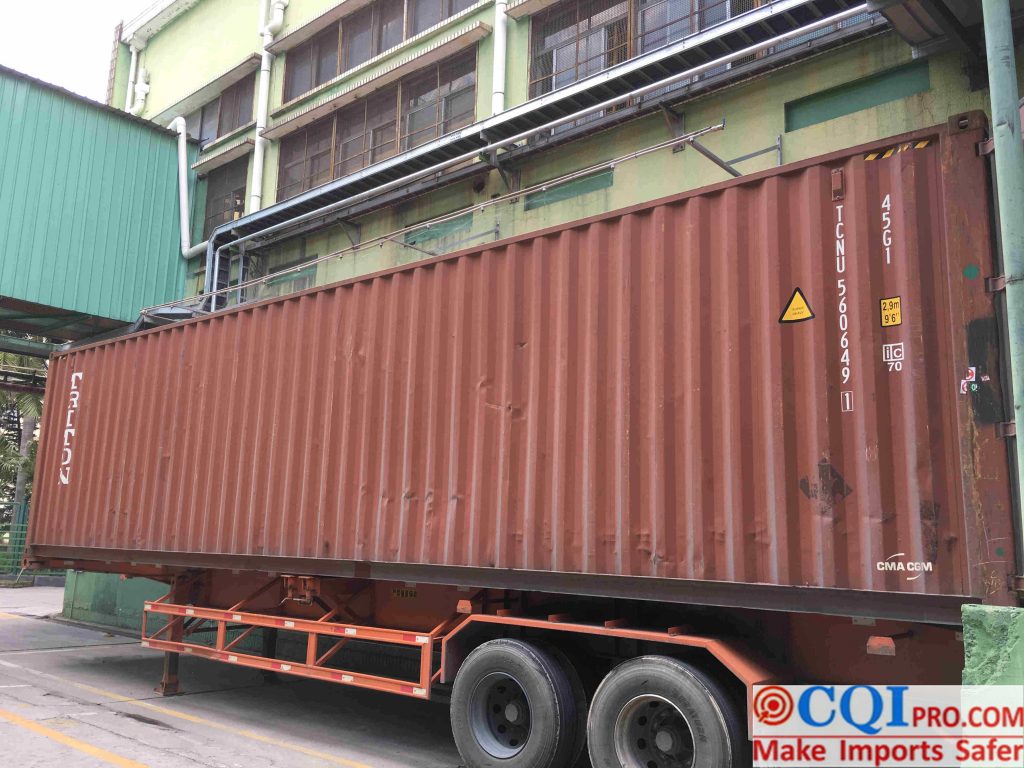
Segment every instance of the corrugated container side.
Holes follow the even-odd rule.
[[[974,153],[981,117],[974,115],[967,129],[935,129],[435,260],[70,352],[53,360],[31,541],[35,556],[147,562],[191,562],[200,565],[336,573],[339,563],[393,563],[830,588],[1007,601],[1005,574],[1014,568],[1006,449],[994,426],[1003,419],[996,313],[982,279],[993,267],[985,161]],[[814,318],[785,324],[779,319],[798,287]],[[899,297],[901,322],[883,327],[882,301]],[[886,570],[885,562],[924,563],[922,572]],[[64,431],[73,399],[73,435]]]

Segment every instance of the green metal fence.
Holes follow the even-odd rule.
[[[22,570],[22,561],[27,538],[29,508],[28,501],[16,505],[12,502],[0,502],[0,577],[20,574]],[[28,571],[27,576],[64,574],[64,570]]]
[[[27,535],[28,505],[26,501],[16,506],[13,502],[0,502],[0,574],[16,573],[21,570],[21,563]]]

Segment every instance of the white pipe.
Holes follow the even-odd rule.
[[[134,99],[134,88],[136,80],[139,55],[139,48],[135,45],[134,40],[130,46],[131,58],[128,79],[125,96],[124,110],[129,111],[133,105]]]
[[[273,43],[275,35],[283,28],[285,11],[290,0],[273,0],[272,5],[266,0],[262,0],[260,19],[263,52],[262,50],[256,114],[256,137],[253,156],[253,170],[249,209],[250,213],[260,210],[262,206],[262,196],[266,149],[269,141],[261,135],[269,122],[269,111],[271,71],[273,56],[267,49]],[[272,7],[272,17],[267,21],[267,12]]]
[[[267,22],[266,26],[261,30],[263,35],[268,35],[272,38],[280,32],[284,24],[284,14],[290,0],[272,0],[271,4],[271,8],[273,12],[271,19]]]
[[[188,191],[188,148],[187,125],[184,117],[178,116],[167,127],[178,132],[178,179],[179,201],[179,215],[181,246],[181,254],[184,259],[191,258],[190,252],[194,250],[191,245],[189,196]]]
[[[149,81],[149,74],[146,68],[140,67],[138,71],[138,78],[134,85],[134,101],[128,109],[128,113],[134,116],[139,116],[144,111],[146,99],[150,90]]]
[[[497,115],[505,110],[506,70],[507,66],[507,26],[508,22],[507,9],[507,0],[496,0],[494,25],[491,37],[493,41],[492,90],[492,115]]]
[[[200,243],[192,247],[182,254],[184,259],[189,260],[205,253],[208,245],[208,240]]]

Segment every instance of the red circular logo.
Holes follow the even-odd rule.
[[[769,726],[779,725],[787,721],[793,713],[794,703],[792,696],[786,689],[778,686],[768,686],[758,691],[754,698],[753,707],[755,715],[760,722]]]

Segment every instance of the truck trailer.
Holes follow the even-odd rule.
[[[749,763],[749,715],[753,686],[770,682],[958,684],[963,666],[961,607],[970,603],[1017,605],[1020,567],[1004,404],[1004,314],[998,277],[984,114],[969,112],[941,125],[586,219],[310,290],[68,350],[51,359],[26,566],[113,572],[162,580],[169,592],[145,606],[142,644],[166,655],[161,691],[176,692],[179,654],[421,699],[449,699],[454,737],[468,767],[561,768],[589,758],[596,768],[735,768]]]

